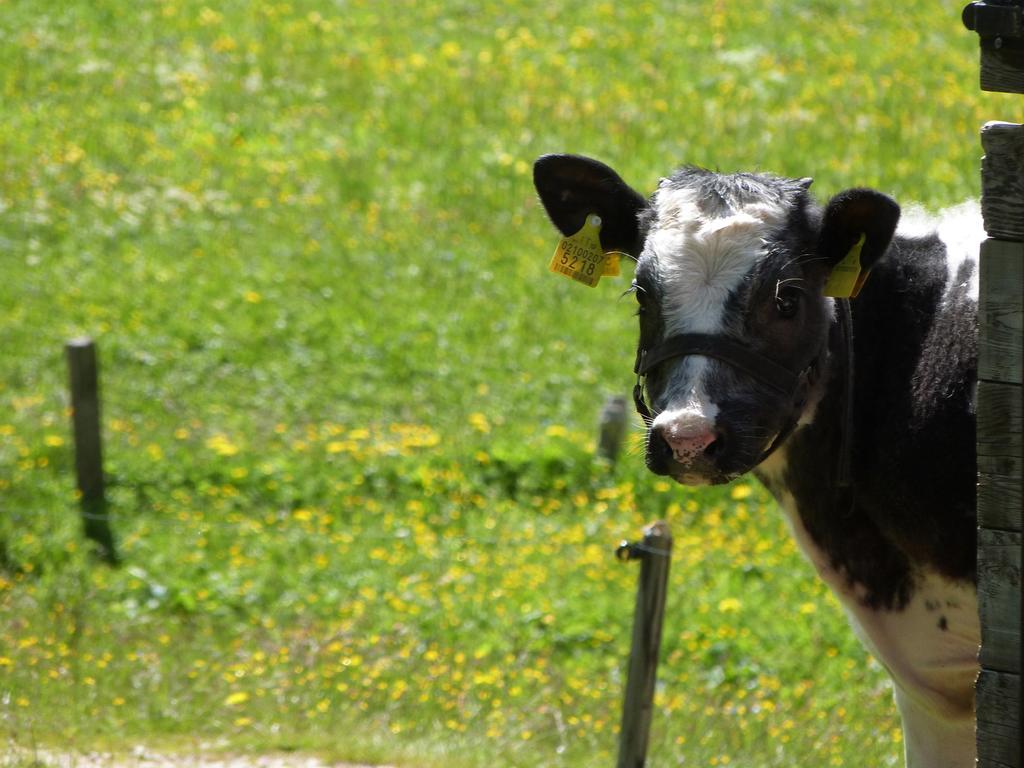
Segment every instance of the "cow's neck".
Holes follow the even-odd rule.
[[[913,568],[905,554],[888,539],[858,502],[859,483],[849,475],[861,435],[857,435],[861,394],[848,366],[853,365],[856,377],[873,376],[873,361],[858,353],[859,333],[870,334],[860,313],[843,319],[847,308],[838,303],[829,335],[828,355],[817,392],[810,400],[800,426],[777,453],[759,467],[755,473],[786,510],[803,550],[817,550],[811,557],[818,571],[838,588],[855,592],[864,603],[878,607],[899,607],[909,598]]]

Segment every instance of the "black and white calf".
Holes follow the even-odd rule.
[[[664,180],[647,200],[604,164],[575,155],[546,155],[535,163],[535,185],[552,222],[565,235],[578,231],[589,213],[602,217],[601,246],[637,257],[634,287],[640,319],[637,406],[647,423],[646,462],[651,471],[689,485],[726,482],[752,470],[776,497],[803,552],[840,599],[862,641],[890,672],[904,728],[907,765],[913,768],[966,768],[974,765],[973,685],[979,636],[975,583],[975,325],[977,294],[976,254],[983,234],[976,206],[965,205],[932,222],[919,213],[905,217],[899,231],[900,208],[889,197],[868,189],[849,189],[819,207],[809,195],[810,179],[788,179],[762,174],[720,174],[687,166]],[[860,240],[862,267],[873,270],[858,297],[847,302],[823,295],[831,271]]]

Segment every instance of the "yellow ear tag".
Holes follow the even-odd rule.
[[[550,271],[559,273],[592,287],[596,286],[602,275],[618,275],[618,258],[616,254],[614,260],[603,251],[599,236],[601,224],[601,218],[595,214],[589,214],[580,230],[571,236],[563,237],[557,246],[549,266]]]
[[[861,251],[866,239],[866,234],[862,233],[860,237],[847,254],[832,270],[824,289],[824,295],[837,298],[855,298],[865,282],[868,273],[862,270],[860,259]]]

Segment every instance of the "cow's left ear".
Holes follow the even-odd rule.
[[[817,251],[817,255],[824,258],[824,263],[831,269],[843,259],[863,235],[864,242],[860,252],[861,269],[866,272],[884,255],[894,234],[900,215],[900,207],[893,199],[877,191],[864,188],[854,188],[839,193],[830,200],[824,213]]]

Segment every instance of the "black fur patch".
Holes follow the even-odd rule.
[[[875,267],[862,294],[852,302],[856,375],[852,489],[846,495],[835,492],[831,457],[837,452],[841,420],[838,365],[813,422],[791,437],[785,483],[813,540],[826,551],[833,565],[843,571],[851,583],[865,587],[865,603],[873,607],[901,608],[911,596],[915,571],[926,567],[954,580],[971,581],[975,576],[975,424],[970,392],[976,376],[975,302],[961,290],[945,295],[946,266],[944,245],[936,238],[912,240],[896,238],[885,259]]]

